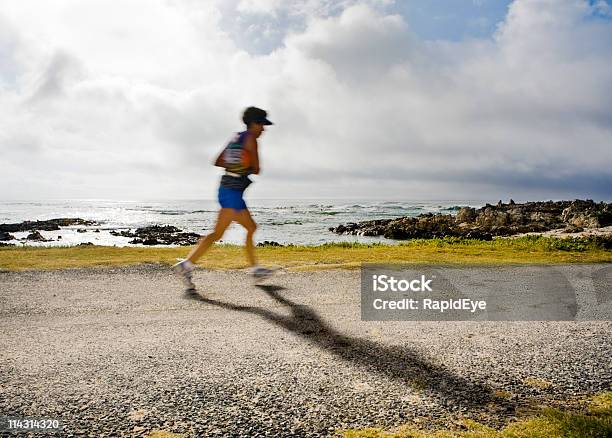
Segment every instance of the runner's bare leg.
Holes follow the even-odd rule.
[[[247,231],[246,242],[246,246],[247,258],[249,263],[252,267],[257,265],[256,260],[255,253],[255,249],[253,241],[253,237],[256,230],[257,226],[250,213],[248,209],[246,209],[236,213],[234,220],[243,226]]]
[[[195,264],[200,257],[211,247],[213,243],[221,238],[227,228],[236,217],[236,211],[231,208],[221,208],[219,211],[217,220],[214,231],[206,236],[202,236],[199,241],[197,246],[190,252],[187,258],[190,261]]]

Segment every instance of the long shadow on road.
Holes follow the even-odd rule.
[[[257,315],[281,327],[302,337],[308,341],[348,362],[359,366],[367,370],[393,379],[420,389],[428,389],[442,404],[459,406],[479,410],[490,402],[503,403],[506,411],[513,410],[508,401],[502,401],[493,397],[493,390],[486,385],[474,382],[456,374],[441,365],[434,364],[421,356],[417,351],[405,346],[387,346],[372,341],[343,334],[331,327],[310,307],[296,303],[280,295],[284,287],[268,285],[258,287],[276,301],[288,307],[292,311],[290,316],[282,315],[261,307],[240,305],[205,297],[196,293],[188,294],[189,298],[225,309]]]

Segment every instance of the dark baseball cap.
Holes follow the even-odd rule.
[[[267,117],[267,113],[265,110],[255,107],[248,107],[243,114],[243,122],[248,125],[250,123],[257,123],[265,125],[274,125]]]
[[[259,123],[265,125],[273,125],[273,122],[264,117],[265,118],[258,119],[253,122]]]

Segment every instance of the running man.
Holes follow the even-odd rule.
[[[257,226],[250,213],[243,198],[244,191],[253,182],[248,178],[248,174],[259,174],[260,170],[257,140],[264,131],[264,126],[273,124],[267,118],[267,112],[259,108],[249,107],[244,111],[242,119],[246,126],[246,130],[235,135],[217,158],[213,165],[227,169],[221,179],[218,194],[218,200],[221,206],[213,232],[200,238],[198,245],[189,253],[186,259],[181,261],[173,266],[174,271],[181,277],[187,290],[194,290],[195,286],[192,280],[192,273],[195,268],[195,263],[212,245],[216,241],[220,239],[229,225],[234,221],[244,226],[247,231],[246,240],[246,251],[251,275],[257,280],[266,278],[272,275],[273,271],[259,266],[256,260],[253,239]]]

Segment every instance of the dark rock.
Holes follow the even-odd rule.
[[[606,204],[602,202],[598,204],[594,203],[592,200],[581,201],[583,200],[575,200],[566,208],[562,212],[561,217],[564,222],[578,227],[591,228],[596,228],[612,224],[612,208],[611,204]]]
[[[0,231],[0,241],[4,241],[13,240],[15,239],[15,237],[8,233],[3,231]]]
[[[46,239],[37,231],[33,231],[33,232],[29,234],[26,238],[26,240],[34,241],[47,242],[52,241],[52,239]]]
[[[508,220],[511,225],[521,225],[525,224],[526,220],[524,210],[521,208],[516,207],[518,208],[512,208],[507,211],[508,216]]]
[[[136,235],[149,234],[165,234],[178,233],[182,231],[178,228],[173,226],[167,225],[163,226],[157,225],[152,225],[154,226],[149,226],[141,228],[138,228],[135,232]]]
[[[483,211],[480,212],[476,218],[475,223],[483,228],[490,228],[496,226],[502,226],[507,225],[509,219],[509,215],[507,213],[490,207],[486,207]]]
[[[110,234],[114,236],[127,237],[132,238],[136,237],[136,234],[135,234],[128,230],[129,231],[119,231],[114,230],[110,231]]]
[[[157,238],[153,237],[147,237],[143,239],[137,238],[129,242],[131,244],[141,244],[150,246],[152,245],[156,245],[163,244]]]
[[[275,241],[269,241],[265,240],[267,241],[260,242],[256,245],[259,247],[269,246],[280,247],[285,246]]]
[[[476,217],[476,211],[474,208],[468,207],[462,207],[458,212],[456,216],[456,222],[459,223],[472,223]]]
[[[91,242],[83,242],[77,245],[78,246],[91,246],[95,245]]]
[[[584,228],[571,224],[564,229],[563,228],[563,233],[575,233],[584,231]]]
[[[465,238],[471,239],[475,239],[487,241],[491,241],[492,239],[492,234],[490,233],[483,232],[477,229],[473,229],[475,230],[471,230],[466,233]]]
[[[62,227],[78,225],[86,226],[97,225],[97,222],[78,218],[56,218],[58,219],[53,219],[41,221],[25,221],[20,223],[8,224],[0,224],[0,231],[9,232],[19,232],[39,230],[46,231],[53,231],[58,230]]]
[[[359,223],[361,224],[354,223],[350,222],[352,223],[347,223],[346,225],[342,225],[342,224],[335,228],[331,227],[330,230],[339,234],[357,234],[353,232],[355,231],[363,224],[365,224],[365,222]],[[376,221],[368,221],[371,222],[378,222]],[[385,220],[386,223],[389,220]]]
[[[2,247],[15,246],[15,245],[10,243],[0,242],[0,247]]]
[[[339,234],[348,234],[368,236],[382,236],[393,239],[452,237],[460,237],[489,240],[496,236],[507,236],[529,232],[542,232],[555,229],[563,229],[570,226],[577,230],[588,227],[596,228],[612,224],[612,204],[602,202],[598,204],[590,200],[529,202],[516,204],[511,198],[509,204],[504,204],[500,201],[494,206],[487,203],[484,207],[477,209],[466,207],[460,208],[456,215],[427,213],[414,217],[402,217],[394,219],[372,220],[357,223],[346,223],[328,229]]]
[[[140,244],[149,246],[156,245],[192,245],[198,242],[201,236],[199,234],[184,232],[180,229],[176,227],[168,225],[161,226],[159,225],[154,225],[136,229],[135,232],[127,231],[116,232],[111,230],[111,234],[117,236],[130,237],[134,239],[129,242],[131,244]]]
[[[490,228],[491,235],[492,234],[496,236],[509,236],[515,234],[514,230],[510,227],[501,225],[503,226],[494,226]]]
[[[88,231],[85,229],[77,229],[77,233],[85,233]]]

